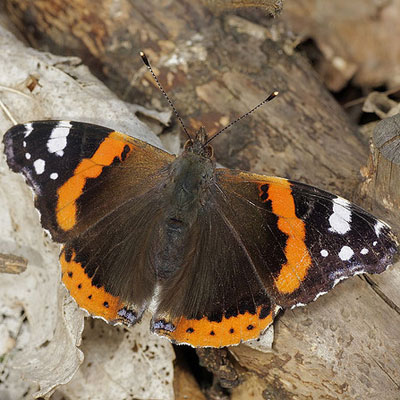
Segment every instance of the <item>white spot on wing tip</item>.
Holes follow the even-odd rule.
[[[31,157],[31,154],[30,153],[26,153],[25,156],[25,157],[28,161]]]
[[[369,253],[369,250],[367,248],[364,248],[359,252],[363,255],[365,255]]]
[[[352,219],[351,216],[351,211],[349,207],[350,202],[343,198],[339,197],[333,199],[333,212],[329,218],[330,227],[329,230],[336,233],[343,234],[347,233],[350,229],[350,223]]]
[[[382,229],[383,227],[384,229],[385,225],[382,221],[378,220],[375,225],[374,228],[375,232],[377,236],[378,237],[379,237]]]
[[[59,121],[57,125],[53,129],[48,140],[47,145],[48,151],[55,154],[60,157],[64,155],[64,149],[67,145],[67,138],[70,132],[70,129],[72,126],[70,121]]]
[[[58,178],[58,174],[56,173],[51,173],[50,175],[50,179],[55,180]]]
[[[33,165],[35,169],[36,174],[39,175],[43,173],[45,169],[45,161],[41,159],[37,159],[33,164]]]
[[[28,123],[26,124],[25,125],[25,130],[24,137],[28,137],[31,133],[33,129],[32,124],[33,123]]]
[[[326,257],[330,254],[329,253],[326,249],[322,249],[320,253],[322,257]]]
[[[343,246],[338,254],[340,259],[344,261],[350,260],[353,255],[354,255],[354,251],[348,246]]]

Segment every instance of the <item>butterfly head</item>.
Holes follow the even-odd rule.
[[[203,125],[196,133],[194,138],[187,140],[184,146],[184,151],[193,153],[201,156],[205,158],[212,159],[214,154],[212,146],[207,143],[209,139],[206,131]]]

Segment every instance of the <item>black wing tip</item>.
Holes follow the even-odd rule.
[[[3,136],[4,152],[6,156],[6,160],[9,167],[12,171],[16,172],[20,172],[21,169],[19,164],[16,159],[15,150],[15,138],[20,135],[25,131],[25,124],[18,124],[10,128]]]
[[[3,139],[3,143],[4,142],[10,138],[10,137],[15,135],[20,134],[25,131],[25,128],[26,124],[17,124],[8,129],[4,135]]]

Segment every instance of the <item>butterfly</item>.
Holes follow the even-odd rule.
[[[51,234],[54,241],[63,244],[60,256],[62,280],[77,304],[92,315],[113,323],[136,324],[147,308],[154,309],[150,330],[175,342],[200,347],[223,347],[256,338],[270,325],[279,310],[309,303],[335,286],[339,281],[360,273],[381,273],[391,264],[399,245],[389,226],[356,205],[340,197],[314,187],[287,179],[216,167],[210,141],[203,127],[187,141],[182,154],[177,157],[135,138],[104,127],[81,122],[63,121],[38,121],[13,126],[3,137],[8,166],[15,172],[22,173],[35,194],[35,205],[41,215],[41,223]]]

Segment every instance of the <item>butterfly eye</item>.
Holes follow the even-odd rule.
[[[204,156],[205,156],[209,158],[212,158],[214,155],[213,147],[211,145],[207,145],[203,148]]]

